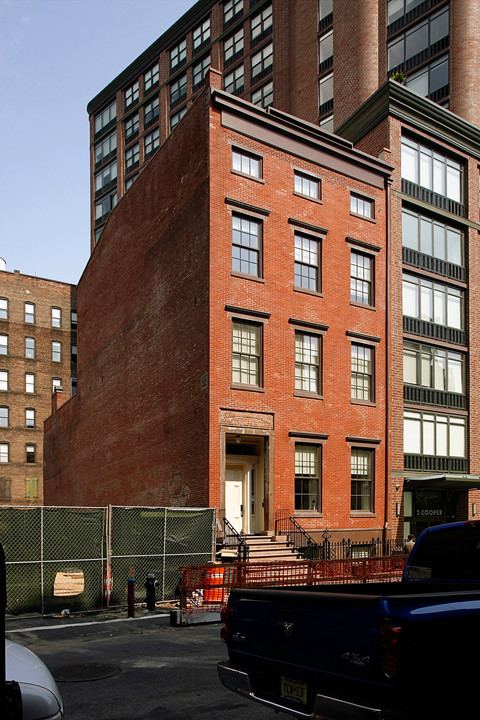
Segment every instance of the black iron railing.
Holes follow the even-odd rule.
[[[228,520],[224,516],[223,521],[224,533],[223,544],[224,548],[236,548],[238,561],[245,562],[248,560],[249,548],[242,534],[238,532]]]
[[[321,547],[304,528],[300,525],[296,519],[289,515],[280,514],[275,521],[275,535],[285,535],[288,543],[292,545],[298,551],[307,559],[321,559]]]

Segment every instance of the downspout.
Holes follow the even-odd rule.
[[[390,395],[391,391],[390,382],[390,375],[389,371],[390,367],[389,357],[390,349],[390,245],[390,225],[391,187],[393,180],[391,176],[385,180],[386,190],[386,228],[385,239],[386,261],[386,281],[385,292],[386,296],[385,307],[385,370],[386,376],[385,415],[385,485],[384,532],[383,530],[385,547],[391,531],[389,527],[390,511],[391,504],[389,463],[390,453]]]

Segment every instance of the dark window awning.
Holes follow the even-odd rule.
[[[410,490],[425,488],[440,490],[446,489],[461,490],[480,489],[480,476],[474,475],[437,474],[427,476],[425,475],[410,477],[405,476],[405,489]]]

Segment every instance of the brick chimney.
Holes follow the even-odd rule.
[[[66,402],[66,396],[65,392],[61,386],[56,386],[54,390],[52,397],[52,416],[54,416],[59,408]]]

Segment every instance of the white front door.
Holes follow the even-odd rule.
[[[225,514],[227,519],[238,532],[244,531],[244,478],[245,474],[243,465],[232,466],[227,467],[226,476],[225,509]]]

